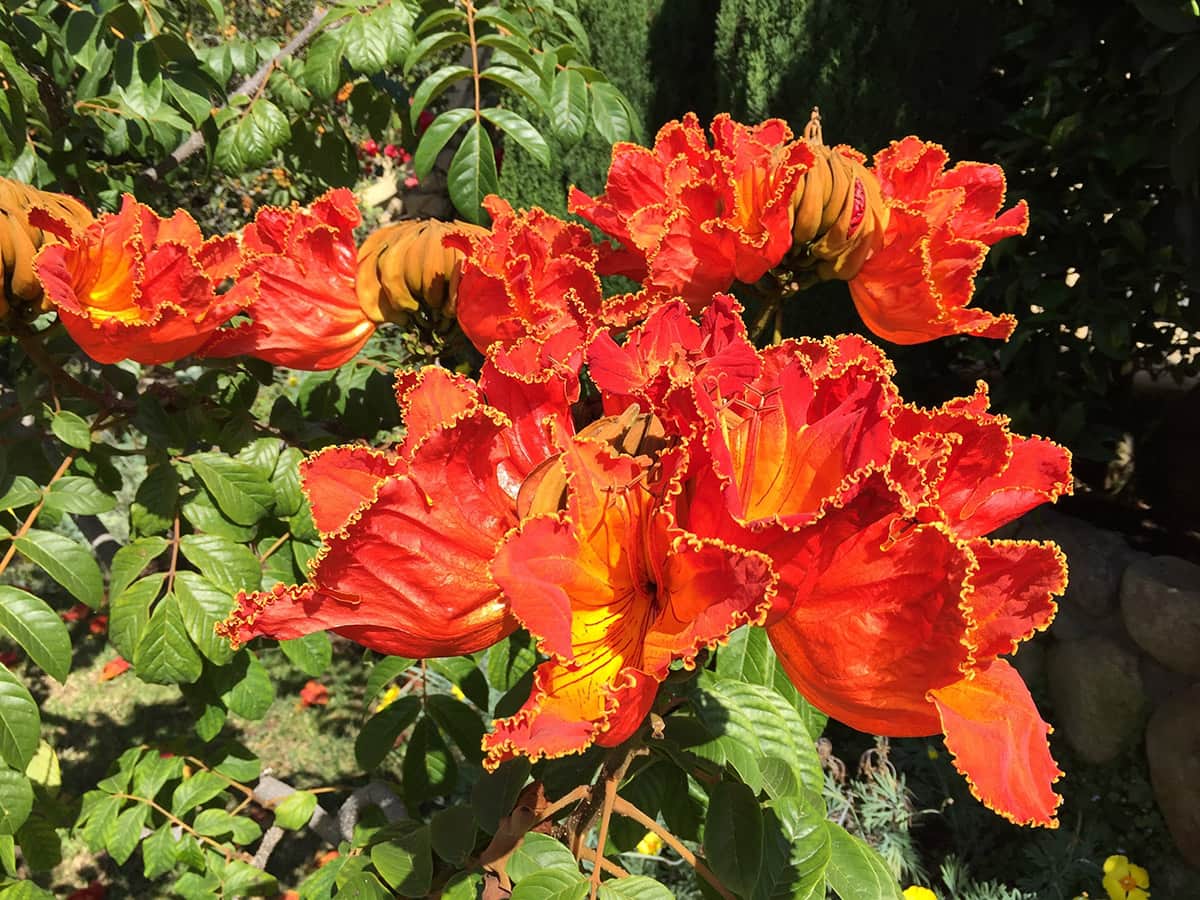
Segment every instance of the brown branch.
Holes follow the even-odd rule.
[[[255,94],[261,90],[277,65],[302,47],[312,38],[326,18],[327,9],[317,6],[302,29],[269,60],[254,73],[235,88],[227,97],[226,105],[230,104],[235,96]],[[157,165],[143,170],[142,176],[152,182],[158,181],[204,147],[205,139],[201,131],[194,131],[165,159]]]
[[[118,798],[144,803],[167,818],[173,824],[178,826],[184,831],[190,834],[195,838],[211,845],[220,852],[227,860],[235,856],[246,862],[250,862],[254,858],[244,851],[236,851],[208,836],[201,834],[183,820],[169,811],[153,800],[142,796],[126,793],[117,793],[112,795]]]
[[[166,593],[169,594],[173,589],[177,568],[180,545],[180,514],[176,512],[173,525],[172,550],[166,588]]]
[[[473,85],[474,91],[474,116],[477,126],[481,119],[481,79],[478,46],[475,29],[475,8],[472,0],[464,0],[468,29],[468,33],[471,56]]]
[[[51,486],[64,475],[75,459],[74,454],[68,454],[62,462],[45,487],[43,495],[27,516],[25,520],[10,540],[10,544],[3,557],[0,561],[0,575],[5,571],[16,552],[16,542],[32,528],[45,503],[45,498]]]
[[[709,883],[720,896],[726,900],[735,900],[734,895],[725,888],[707,866],[698,860],[694,853],[669,831],[635,805],[617,795],[614,800],[614,811],[636,821],[658,836],[694,869],[700,877]]]

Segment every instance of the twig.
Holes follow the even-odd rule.
[[[725,888],[707,866],[700,862],[692,851],[670,832],[636,806],[618,795],[614,801],[614,811],[636,821],[658,836],[690,865],[706,881],[710,884],[719,895],[727,900],[735,900],[734,895]]]
[[[167,594],[171,593],[176,575],[180,545],[180,514],[176,512],[173,526],[172,549],[166,589]]]
[[[5,571],[15,554],[17,540],[24,536],[33,526],[45,503],[46,494],[52,485],[64,475],[75,459],[74,454],[68,454],[62,462],[45,487],[45,491],[42,497],[31,510],[17,532],[11,537],[9,546],[0,562],[0,575]]]
[[[475,31],[475,8],[472,0],[464,0],[465,10],[468,28],[468,33],[471,58],[474,95],[474,118],[477,126],[481,119],[481,78],[479,60],[478,44]]]
[[[167,818],[172,823],[199,840],[208,843],[218,850],[227,860],[235,856],[247,862],[252,861],[252,857],[244,851],[235,851],[208,836],[201,834],[183,820],[166,809],[152,799],[128,793],[116,793],[111,796],[123,799],[144,803]]]
[[[326,18],[327,9],[317,6],[302,29],[269,60],[233,90],[227,97],[227,105],[238,95],[250,96],[262,88],[276,66],[303,46],[312,38]],[[205,139],[201,131],[194,131],[165,159],[157,165],[143,170],[142,176],[152,182],[158,181],[204,147]]]

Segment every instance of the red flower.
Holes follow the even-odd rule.
[[[949,158],[943,147],[909,136],[875,155],[873,172],[879,180],[889,214],[882,245],[849,283],[852,298],[865,323],[878,335],[899,344],[918,343],[957,333],[1006,339],[1016,325],[1012,315],[995,316],[982,310],[968,307],[974,291],[974,277],[980,269],[992,244],[1005,237],[1024,234],[1030,221],[1024,200],[1001,213],[1005,194],[1005,175],[999,166],[964,161],[943,172]]]
[[[673,662],[692,668],[699,650],[715,646],[742,622],[761,623],[774,590],[766,557],[692,535],[676,524],[672,499],[679,491],[671,473],[680,469],[676,455],[687,452],[683,444],[664,451],[661,423],[632,409],[620,418],[601,419],[575,437],[563,453],[524,482],[518,502],[523,521],[498,550],[492,570],[515,615],[539,641],[539,650],[551,658],[538,668],[530,698],[516,715],[498,721],[484,742],[490,768],[519,753],[535,760],[581,751],[592,743],[613,747],[628,738],[641,724]]]
[[[87,887],[77,889],[67,896],[67,900],[102,900],[106,897],[107,889],[105,885],[98,880],[93,880]]]
[[[527,337],[542,342],[567,330],[575,335],[574,342],[579,347],[591,333],[604,301],[596,271],[597,249],[585,227],[564,222],[538,208],[516,214],[508,203],[492,195],[483,204],[493,218],[492,232],[483,235],[453,234],[443,239],[446,245],[465,253],[458,290],[457,318],[466,335],[482,353],[496,344],[509,348]]]
[[[682,296],[694,310],[706,307],[715,292],[727,290],[735,280],[751,284],[780,262],[792,243],[792,198],[814,156],[803,142],[795,140],[782,120],[770,120],[753,127],[738,124],[722,113],[712,123],[713,144],[710,148],[697,118],[690,113],[681,121],[670,122],[658,132],[653,150],[622,142],[615,146],[604,194],[594,199],[573,188],[568,207],[623,244],[603,261],[605,272],[625,274],[641,282],[651,298]]]
[[[304,685],[299,694],[301,705],[305,707],[318,706],[324,706],[328,704],[329,700],[329,691],[326,686],[314,680],[309,680]]]
[[[104,614],[97,614],[90,619],[88,623],[88,629],[91,634],[96,635],[102,635],[107,631],[108,625],[108,615]]]
[[[77,603],[68,609],[60,613],[60,617],[64,622],[71,623],[85,619],[91,612],[90,607],[83,603]]]
[[[126,194],[119,213],[105,215],[78,232],[41,210],[31,211],[31,221],[60,237],[61,242],[44,247],[33,262],[48,299],[56,306],[66,330],[87,354],[102,364],[131,359],[146,365],[172,361],[196,352],[220,326],[244,305],[245,299],[231,292],[220,296],[215,290],[231,271],[236,254],[236,240],[227,237],[204,240],[195,221],[182,209],[166,220]]]
[[[501,540],[516,523],[516,491],[526,475],[552,453],[554,435],[571,433],[570,405],[579,395],[572,373],[504,371],[489,362],[482,377],[483,387],[438,368],[428,368],[399,383],[408,434],[396,455],[354,447],[331,447],[305,461],[302,482],[326,542],[307,584],[238,596],[238,606],[217,630],[239,644],[261,634],[285,640],[326,628],[383,653],[413,657],[460,655],[487,647],[516,628],[488,567]]]
[[[103,681],[112,680],[127,671],[130,667],[130,662],[119,656],[109,662],[103,667],[99,676],[98,680]]]
[[[16,664],[20,661],[21,657],[20,652],[13,650],[0,651],[0,664],[6,667],[10,667]]]
[[[375,156],[379,151],[379,144],[372,138],[366,138],[360,144],[360,148],[368,155]]]
[[[218,332],[202,349],[203,355],[220,357],[248,354],[278,365],[307,370],[333,369],[351,359],[369,339],[376,325],[359,305],[356,293],[357,251],[352,230],[362,221],[351,192],[343,188],[326,193],[308,208],[263,208],[242,232],[241,257],[235,284],[228,295],[243,305],[250,320]]]

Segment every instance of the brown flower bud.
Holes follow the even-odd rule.
[[[413,320],[436,330],[443,330],[454,323],[462,252],[444,246],[442,238],[451,232],[486,233],[485,229],[463,222],[428,220],[407,220],[383,227],[372,233],[359,248],[356,289],[359,303],[365,314],[373,321],[406,324]]]
[[[811,140],[809,146],[815,156],[814,165],[806,174],[793,198],[793,247],[785,261],[797,274],[819,280],[849,280],[855,276],[869,255],[878,248],[887,220],[887,211],[877,179],[864,165],[865,157],[847,146],[828,147]]]
[[[3,274],[3,290],[0,294],[0,318],[6,317],[12,308],[29,308],[36,312],[42,310],[43,290],[33,268],[33,258],[44,244],[58,242],[57,236],[29,222],[29,215],[35,209],[63,223],[71,230],[81,230],[93,221],[92,213],[79,201],[67,195],[39,190],[12,180],[0,178],[0,270]]]

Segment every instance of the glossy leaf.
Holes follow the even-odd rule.
[[[0,835],[13,835],[27,819],[32,809],[34,797],[32,786],[28,778],[19,772],[0,768]]]
[[[705,855],[713,871],[725,886],[738,894],[747,894],[755,884],[762,861],[763,839],[763,823],[762,814],[754,791],[740,782],[724,781],[714,787],[711,793],[704,838]]]
[[[184,625],[189,637],[204,656],[217,665],[223,665],[232,657],[233,652],[228,642],[215,634],[215,625],[228,615],[234,604],[232,596],[215,585],[198,573],[185,571],[176,574],[175,591]]]
[[[113,558],[110,568],[108,592],[111,604],[113,598],[119,597],[129,585],[133,583],[150,562],[163,553],[169,545],[165,539],[156,536],[137,539],[117,551]]]
[[[215,500],[221,511],[236,523],[242,525],[253,525],[267,513],[274,501],[274,489],[253,466],[218,453],[194,454],[190,459],[193,468]]]
[[[571,146],[581,141],[587,129],[588,117],[588,88],[583,76],[577,71],[570,69],[564,69],[555,76],[550,95],[550,105],[551,121],[554,132],[565,145]]]
[[[436,117],[421,136],[412,161],[414,172],[418,178],[424,178],[432,171],[438,156],[454,134],[465,123],[473,118],[473,110],[465,108],[455,108],[443,112]]]
[[[90,550],[79,543],[58,533],[37,529],[32,529],[13,541],[19,552],[44,570],[77,599],[94,609],[99,609],[104,599],[103,579],[97,562]]]
[[[320,631],[298,638],[279,642],[280,648],[292,663],[305,674],[315,678],[323,674],[332,660],[332,644],[327,632]]]
[[[65,682],[71,666],[72,649],[69,633],[61,618],[41,599],[18,588],[0,584],[0,627],[48,674],[61,683]]]
[[[160,593],[166,574],[155,574],[136,581],[110,602],[108,636],[109,641],[126,660],[132,660],[137,646],[150,618],[150,607]]]
[[[202,670],[201,657],[189,638],[177,597],[173,594],[167,594],[155,607],[136,647],[133,660],[138,676],[146,681],[162,684],[192,683],[199,678]]]
[[[285,830],[299,830],[307,825],[312,816],[317,804],[317,797],[310,792],[297,790],[286,797],[274,809],[274,823]]]
[[[0,665],[0,757],[14,769],[24,771],[39,748],[40,716],[38,707],[27,689],[6,667]]]
[[[91,446],[91,431],[87,421],[80,416],[67,410],[61,410],[52,417],[50,424],[51,428],[56,437],[67,445],[80,450],[89,450]]]
[[[549,145],[535,127],[524,118],[516,113],[500,107],[494,107],[483,110],[483,117],[498,127],[508,136],[516,141],[544,166],[549,167],[551,163],[551,157]]]
[[[429,891],[434,870],[429,826],[420,826],[407,831],[371,847],[370,856],[372,864],[382,877],[401,897],[424,897]]]
[[[494,150],[491,140],[486,131],[478,122],[469,128],[451,162],[448,177],[448,192],[457,210],[468,220],[476,224],[482,224],[487,218],[481,205],[486,195],[499,192],[499,185]]]
[[[355,755],[359,766],[367,772],[379,766],[393,748],[398,738],[403,731],[412,725],[421,711],[421,704],[419,698],[410,696],[400,698],[370,719],[364,724],[355,741]]]
[[[853,836],[835,822],[825,822],[829,836],[831,853],[826,873],[828,884],[842,900],[901,900],[902,895],[899,886],[887,865],[880,855],[859,838]]]

